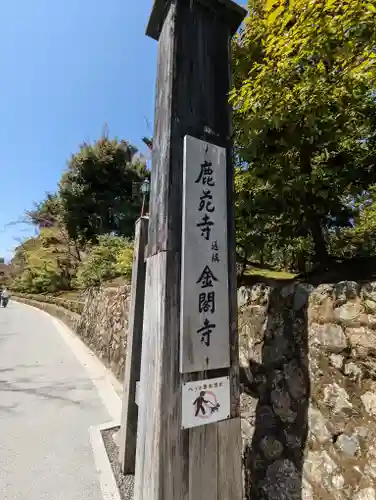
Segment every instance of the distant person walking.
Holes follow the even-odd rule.
[[[6,287],[4,287],[1,293],[1,302],[3,307],[6,307],[9,301],[9,293]]]

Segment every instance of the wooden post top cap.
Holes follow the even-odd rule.
[[[247,13],[245,9],[232,0],[193,0],[198,2],[219,13],[222,12],[225,16],[231,29],[231,35],[235,34],[237,30]],[[164,21],[172,0],[154,0],[153,6],[146,31],[146,35],[158,41],[163,25]]]

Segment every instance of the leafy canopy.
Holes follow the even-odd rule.
[[[124,141],[110,140],[104,137],[92,145],[84,145],[77,154],[73,156],[61,179],[57,193],[47,193],[42,201],[34,205],[33,209],[25,212],[25,218],[20,222],[33,224],[38,232],[37,236],[27,239],[17,247],[12,263],[13,289],[22,292],[55,292],[59,290],[97,285],[107,279],[119,276],[129,278],[131,274],[133,251],[131,242],[122,235],[133,235],[135,221],[140,214],[142,200],[141,195],[141,183],[148,175],[144,162],[136,154],[136,149]]]
[[[246,19],[244,31],[234,44],[234,86],[230,97],[234,108],[234,127],[237,157],[239,164],[237,175],[237,194],[238,222],[238,239],[248,241],[248,254],[264,245],[285,247],[297,238],[307,239],[306,252],[311,241],[314,262],[324,263],[327,259],[329,237],[333,228],[349,227],[355,214],[351,201],[376,182],[375,161],[375,125],[376,109],[374,96],[376,45],[375,0],[368,2],[344,0],[295,0],[288,2],[277,0],[251,0],[249,4],[250,16]],[[251,234],[254,245],[250,241],[247,234]]]
[[[135,221],[140,214],[142,199],[140,187],[142,182],[148,175],[145,164],[136,157],[136,149],[124,141],[110,140],[105,137],[93,144],[84,144],[78,153],[72,156],[66,171],[63,175],[59,185],[59,195],[63,206],[64,220],[69,236],[75,240],[79,239],[84,242],[95,242],[98,235],[113,233],[129,237],[133,235]]]

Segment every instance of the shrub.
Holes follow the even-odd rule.
[[[133,246],[129,245],[118,252],[115,268],[117,273],[121,276],[131,279],[132,272],[133,258]]]
[[[79,288],[86,288],[94,286],[98,286],[104,281],[112,279],[123,275],[130,276],[132,263],[131,256],[133,253],[131,243],[126,238],[112,235],[105,235],[98,238],[98,244],[92,247],[85,261],[79,266],[74,284]]]

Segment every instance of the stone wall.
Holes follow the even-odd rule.
[[[316,288],[300,284],[270,287],[263,285],[239,290],[239,323],[242,388],[242,423],[246,493],[247,499],[284,500],[348,499],[361,500],[376,500],[376,283],[360,283],[344,281],[333,285],[321,285]]]
[[[306,284],[298,284],[267,286],[262,284],[240,289],[238,294],[241,373],[241,400],[245,489],[247,500],[376,500],[376,283],[360,283],[346,281],[335,284],[325,284],[315,288]],[[40,307],[68,323],[122,382],[125,360],[128,307],[130,290],[129,285],[119,288],[106,288],[88,291],[81,317],[54,305],[23,299],[27,303]]]
[[[118,288],[101,288],[100,290],[92,289],[87,292],[84,308],[79,320],[75,327],[75,331],[84,341],[101,359],[117,378],[121,382],[123,379],[126,351],[126,340],[128,324],[128,314],[130,290],[129,284]]]

